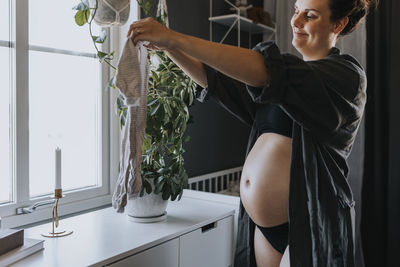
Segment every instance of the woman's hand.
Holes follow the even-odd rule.
[[[150,44],[146,46],[153,50],[164,50],[168,51],[172,49],[174,40],[176,33],[155,20],[151,18],[147,18],[135,22],[131,24],[128,32],[127,37],[130,37],[133,41],[136,46],[138,41],[148,41]]]

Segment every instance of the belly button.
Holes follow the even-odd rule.
[[[245,188],[249,188],[250,186],[250,180],[247,175],[243,175],[241,178],[241,187]]]

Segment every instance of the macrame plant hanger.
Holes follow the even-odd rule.
[[[168,16],[167,5],[166,0],[159,0],[158,6],[157,9],[157,17],[161,16],[165,17],[166,27],[170,28],[169,27],[169,23]]]
[[[129,17],[130,7],[130,0],[91,0],[90,1],[92,7],[96,6],[96,1],[97,1],[98,7],[95,15],[94,20],[98,25],[103,27],[120,26],[124,25],[127,21]]]

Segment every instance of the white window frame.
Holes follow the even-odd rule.
[[[29,79],[29,51],[32,50],[62,54],[95,57],[95,53],[81,53],[72,51],[35,46],[29,46],[29,0],[9,0],[11,4],[14,42],[10,42],[13,60],[12,69],[12,91],[14,100],[14,109],[11,116],[14,126],[12,140],[13,144],[12,159],[13,165],[12,172],[14,183],[13,202],[0,206],[0,215],[2,219],[1,227],[6,228],[18,227],[51,219],[51,212],[52,204],[37,208],[34,212],[28,214],[16,215],[16,209],[21,207],[30,206],[40,201],[50,200],[52,196],[45,196],[29,199]],[[61,216],[110,205],[114,185],[118,176],[119,148],[120,137],[119,128],[119,119],[115,111],[115,103],[118,93],[114,90],[104,90],[110,78],[110,69],[104,63],[102,67],[101,96],[102,105],[100,109],[102,120],[102,131],[100,135],[102,145],[100,149],[102,157],[101,162],[102,168],[101,172],[102,186],[63,192],[65,197],[60,200],[58,212]],[[119,57],[120,45],[120,28],[108,30],[108,41],[103,46],[103,51],[116,50],[114,65]],[[136,1],[132,1],[131,14],[137,9]],[[71,28],[75,25],[71,16]]]

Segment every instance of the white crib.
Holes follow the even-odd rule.
[[[195,190],[199,191],[215,193],[219,193],[239,196],[239,182],[241,175],[243,167],[241,166],[239,167],[233,168],[203,175],[189,178],[188,185],[187,189]]]

